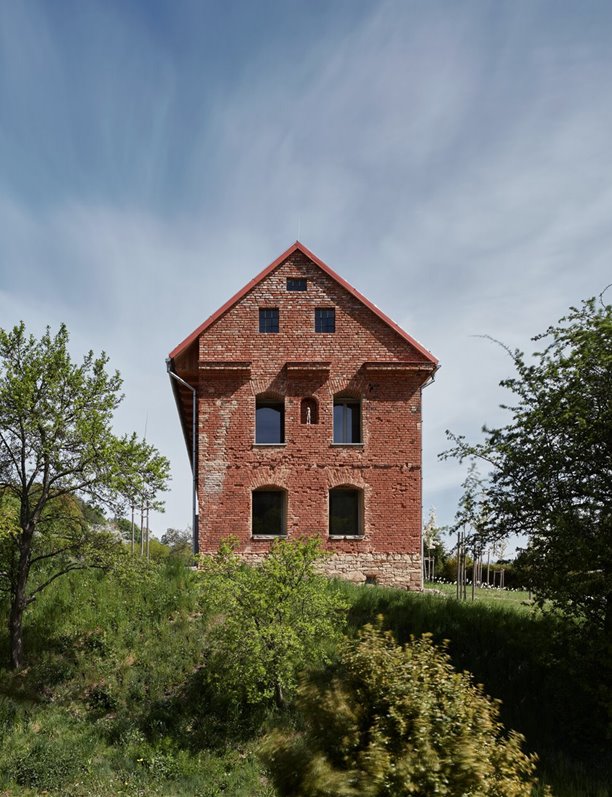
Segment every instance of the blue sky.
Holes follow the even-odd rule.
[[[485,334],[530,351],[530,337],[558,318],[570,304],[600,292],[612,279],[612,8],[608,2],[433,2],[339,0],[298,2],[57,1],[0,3],[0,325],[8,327],[22,318],[35,333],[65,320],[70,330],[75,354],[105,349],[124,377],[126,398],[117,416],[117,431],[143,431],[171,459],[174,477],[165,515],[154,518],[155,533],[190,522],[189,467],[163,361],[169,350],[297,237],[440,358],[443,367],[424,397],[424,508],[437,507],[440,523],[452,521],[464,469],[453,463],[437,463],[446,428],[475,437],[482,425],[501,422],[499,379],[511,372],[503,350],[476,336]]]

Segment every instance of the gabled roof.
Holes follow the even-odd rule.
[[[189,346],[207,329],[224,315],[250,291],[270,274],[297,250],[303,254],[359,301],[367,307],[387,325],[425,357],[432,365],[437,366],[438,362],[434,356],[379,309],[300,242],[298,240],[249,282],[170,352],[169,357],[171,360],[184,353]]]

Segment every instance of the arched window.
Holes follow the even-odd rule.
[[[287,496],[286,490],[274,487],[265,487],[252,491],[252,536],[286,536]]]
[[[318,404],[315,398],[309,397],[301,400],[301,423],[309,425],[312,424],[318,424]]]
[[[256,429],[255,442],[258,444],[275,444],[284,443],[285,439],[284,422],[284,402],[280,400],[272,399],[264,397],[257,397],[256,402]]]
[[[361,404],[360,400],[353,397],[338,395],[334,397],[333,416],[333,442],[336,444],[358,444],[362,442],[361,423]]]
[[[329,490],[329,537],[340,536],[358,537],[363,535],[363,490],[350,486],[342,486]]]

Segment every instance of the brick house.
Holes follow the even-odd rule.
[[[324,568],[331,574],[355,581],[391,584],[418,590],[421,586],[421,392],[438,367],[433,356],[298,241],[242,289],[170,353],[167,364],[194,475],[194,544],[200,552],[214,552],[223,536],[236,535],[243,557],[254,561],[265,555],[274,539],[316,534],[332,554]]]

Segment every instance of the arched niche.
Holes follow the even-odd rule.
[[[312,397],[306,397],[302,399],[300,407],[300,420],[302,425],[315,425],[319,423],[319,412],[318,403],[316,399]]]

